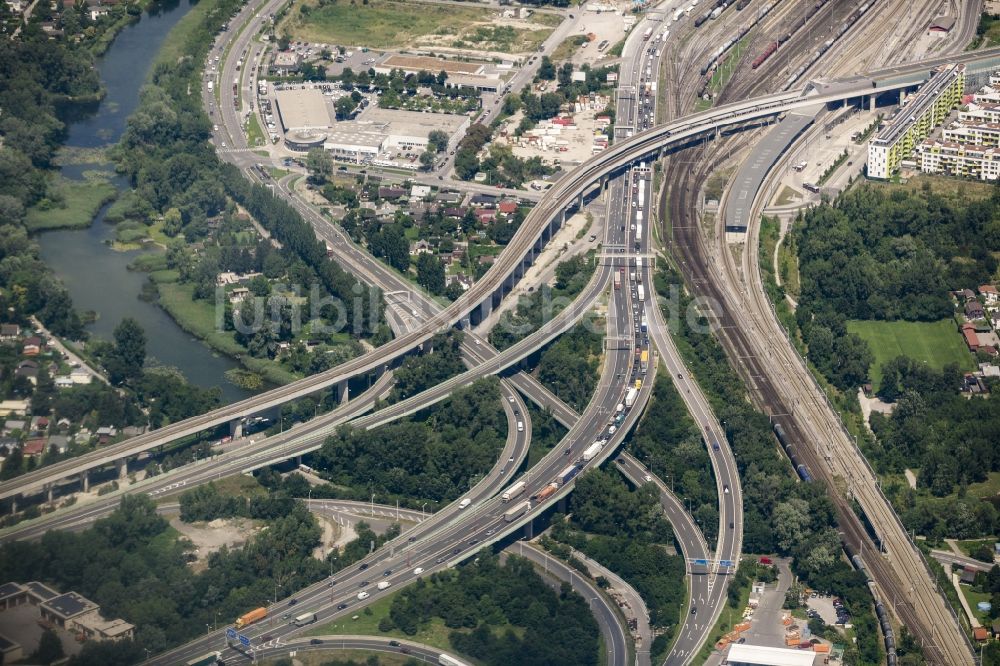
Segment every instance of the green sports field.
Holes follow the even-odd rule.
[[[876,389],[880,386],[882,364],[900,355],[927,362],[932,368],[941,368],[950,363],[957,363],[961,369],[974,370],[973,356],[968,351],[953,319],[945,319],[936,322],[878,321],[847,321],[848,332],[856,333],[868,342],[876,358],[870,372],[873,385]]]

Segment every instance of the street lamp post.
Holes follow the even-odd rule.
[[[374,517],[374,504],[375,494],[373,493],[371,497],[370,504],[370,508],[371,516]]]
[[[422,502],[421,509],[422,516],[425,520],[426,518],[426,514],[424,508],[425,507],[427,502],[424,502],[423,504]]]

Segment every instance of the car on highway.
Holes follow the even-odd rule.
[[[697,613],[697,607],[692,607],[691,612],[692,615],[696,615]]]
[[[436,563],[440,564],[441,563],[442,563],[447,559],[443,556],[436,559]]]
[[[362,581],[359,583],[359,587],[363,588],[369,585],[369,581],[365,580],[366,581]]]
[[[323,644],[323,640],[315,638],[310,640],[310,645],[319,645]]]
[[[337,606],[338,611],[339,610],[343,610],[347,608],[348,606],[348,604],[346,603],[342,603]]]
[[[336,583],[336,581],[335,580],[331,580],[329,581],[328,582],[327,587],[333,587]]]
[[[357,598],[360,600],[364,600],[368,598],[369,598],[370,594],[366,591],[362,591],[357,594]]]
[[[286,613],[281,616],[281,618],[284,622],[285,621],[289,620],[291,617],[291,613]]]
[[[455,555],[459,554],[461,550],[461,548],[459,547],[457,547],[453,549],[452,554]]]
[[[391,576],[390,575],[394,572],[390,569],[388,569],[384,571],[382,575],[385,577]]]
[[[477,539],[472,539],[468,542],[469,544],[469,546],[473,546],[477,544],[480,541]]]
[[[293,598],[288,602],[288,606],[290,607],[294,606],[298,603],[298,599],[297,598]]]
[[[423,573],[424,569],[421,567],[417,567],[413,572],[414,575],[419,575]]]
[[[399,647],[400,645],[399,641],[395,640],[390,640],[388,644],[389,646],[394,647]]]
[[[366,563],[364,563],[359,567],[359,571],[364,571],[370,566]]]
[[[730,492],[729,488],[727,484],[724,484],[724,492],[725,494],[729,494]]]
[[[492,536],[496,533],[496,529],[492,529],[487,530],[485,534],[487,535],[485,536]]]

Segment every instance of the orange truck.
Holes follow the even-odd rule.
[[[238,618],[235,623],[235,628],[240,629],[266,617],[267,613],[266,608],[260,607],[245,614]]]

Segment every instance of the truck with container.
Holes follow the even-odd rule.
[[[641,222],[637,222],[636,229],[635,240],[636,246],[642,242],[642,236],[643,230]]]
[[[531,502],[526,500],[519,503],[506,511],[503,516],[505,522],[510,523],[526,513],[531,507]]]
[[[635,388],[630,387],[627,391],[625,396],[624,403],[627,408],[631,408],[635,403],[639,391]]]
[[[557,477],[557,480],[560,485],[565,485],[577,475],[578,475],[581,469],[578,465],[573,464],[564,469]]]
[[[643,34],[643,41],[648,41],[650,38],[652,34],[652,27],[648,27]]]
[[[640,284],[637,286],[637,290],[638,298],[639,302],[644,302],[645,300],[644,285]]]
[[[538,493],[532,497],[536,502],[540,502],[545,500],[554,494],[558,488],[558,484],[554,483],[550,483]]]
[[[309,613],[305,613],[296,617],[294,621],[295,626],[301,627],[316,622],[317,618],[315,612],[311,612]]]
[[[614,288],[618,291],[621,287],[621,271],[616,271],[614,275]]]
[[[643,350],[640,360],[640,371],[642,374],[646,374],[648,370],[649,354],[648,350]],[[645,325],[645,319],[644,322]]]
[[[207,88],[209,92],[213,92],[214,88],[214,82],[212,81],[208,81],[207,86]]]
[[[469,666],[467,663],[454,658],[442,653],[439,656],[438,662],[439,666]]]
[[[581,459],[585,462],[589,462],[594,459],[603,448],[603,443],[598,441],[590,445],[584,452]]]
[[[648,323],[647,319],[645,315],[643,315],[641,319],[640,325],[640,329],[643,333],[647,332],[648,328]],[[644,352],[645,354],[645,349]]]
[[[263,607],[259,607],[237,618],[235,625],[235,629],[240,629],[260,620],[265,618],[267,615],[267,610]]]
[[[501,497],[503,503],[509,502],[524,492],[526,485],[525,481],[519,481],[511,486],[505,491],[503,493]]]

